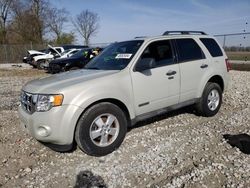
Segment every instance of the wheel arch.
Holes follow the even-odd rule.
[[[124,113],[128,122],[128,126],[131,126],[131,120],[129,111],[126,105],[121,101],[117,99],[111,98],[104,98],[106,99],[101,99],[94,102],[87,106],[82,112],[78,118],[78,119],[75,126],[74,131],[74,136],[75,134],[76,128],[79,121],[82,115],[90,108],[95,105],[100,103],[107,102],[111,103],[119,107]]]
[[[196,97],[199,98],[201,97],[205,88],[207,83],[210,82],[216,83],[221,87],[222,91],[223,92],[225,88],[225,84],[222,76],[218,74],[213,75],[207,76],[209,77],[201,82],[201,86],[198,92]]]
[[[85,109],[83,113],[88,109],[94,105],[104,102],[108,102],[113,104],[119,107],[125,114],[128,121],[129,123],[130,119],[130,114],[128,109],[126,105],[121,101],[117,99],[113,98],[105,98],[107,99],[102,99],[92,103],[86,108]]]
[[[224,90],[224,82],[222,77],[218,75],[215,75],[211,77],[207,82],[211,82],[216,83],[221,87],[222,93]]]

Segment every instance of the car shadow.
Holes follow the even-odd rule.
[[[223,135],[223,138],[227,140],[227,143],[231,145],[232,147],[236,147],[242,152],[246,154],[250,154],[250,137],[249,135],[244,133],[244,134],[233,135],[227,134]]]
[[[80,171],[77,176],[76,178],[76,182],[74,186],[74,188],[90,188],[94,187],[101,188],[106,188],[107,186],[104,181],[102,177],[97,175],[94,175],[91,171],[85,170],[87,171]]]
[[[138,122],[134,125],[129,127],[128,130],[128,132],[136,128],[139,128],[155,122],[163,120],[169,118],[179,115],[187,113],[189,114],[193,114],[197,115],[197,112],[196,114],[195,109],[193,105],[189,105],[191,106],[188,106],[175,110],[164,113],[163,114],[152,117]]]
[[[74,152],[77,148],[77,145],[75,141],[72,144],[65,146],[64,145],[62,146],[50,143],[39,142],[42,144],[42,145],[54,151],[62,153],[70,153]]]

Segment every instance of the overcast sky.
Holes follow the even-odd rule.
[[[95,37],[91,39],[91,43],[97,43],[117,41],[132,39],[136,36],[151,36],[160,35],[167,30],[201,30],[213,35],[218,34],[241,32],[245,30],[250,33],[250,0],[180,0],[176,1],[158,0],[138,0],[136,1],[130,0],[58,0],[54,1],[50,1],[58,8],[64,8],[68,10],[72,16],[78,14],[83,10],[87,9],[98,14],[100,18],[100,27],[99,31]],[[68,31],[72,30],[73,27],[70,23],[66,26]],[[246,40],[250,35],[241,42],[249,44],[250,40]],[[77,41],[81,43],[79,36]]]

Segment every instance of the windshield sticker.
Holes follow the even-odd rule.
[[[117,59],[131,59],[129,58],[133,55],[131,54],[125,53],[127,54],[116,54],[118,55],[114,58]]]

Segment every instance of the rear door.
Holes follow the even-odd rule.
[[[204,53],[201,48],[198,44],[197,41],[192,38],[184,38],[180,39],[176,39],[175,42],[178,54],[178,60],[180,67],[181,81],[180,98],[180,102],[188,101],[197,97],[196,95],[199,88],[200,82],[204,74],[208,71],[210,67],[210,63],[206,58]]]
[[[209,53],[211,57],[211,63],[213,63],[213,66],[216,67],[217,70],[222,70],[222,72],[227,73],[227,68],[225,63],[226,57],[223,53],[221,48],[216,41],[212,38],[200,38],[200,40],[204,46],[205,46]]]
[[[180,76],[179,65],[175,62],[173,50],[170,40],[163,40],[159,41],[156,41],[149,44],[141,55],[140,59],[147,58],[151,58],[155,60],[155,67],[141,72],[131,70],[131,75],[134,94],[135,106],[136,114],[138,115],[156,110],[175,104],[179,103],[180,81]],[[139,63],[140,61],[136,62]]]

